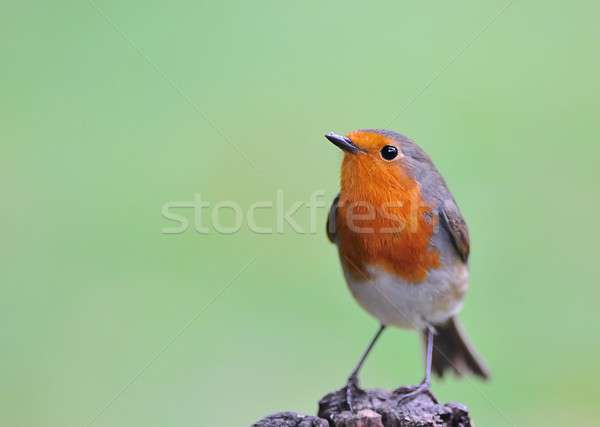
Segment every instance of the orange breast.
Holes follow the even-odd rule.
[[[438,251],[430,245],[437,219],[431,208],[422,198],[419,185],[400,167],[388,168],[361,156],[346,156],[342,170],[342,188],[336,217],[338,244],[342,263],[357,281],[366,281],[370,279],[367,267],[379,267],[395,275],[409,283],[418,284],[426,279],[429,271],[440,266],[440,259]]]

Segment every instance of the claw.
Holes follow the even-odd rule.
[[[355,376],[351,376],[348,380],[345,387],[346,398],[346,402],[350,411],[354,413],[355,409],[353,402],[353,395],[354,391],[360,391],[358,384],[358,380]]]
[[[424,381],[419,384],[415,386],[402,387],[395,391],[400,395],[397,401],[399,403],[416,397],[421,394],[426,393],[431,397],[433,401],[437,403],[437,400],[430,390],[430,384]]]

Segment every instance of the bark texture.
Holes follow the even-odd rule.
[[[354,412],[350,411],[346,402],[346,390],[344,388],[328,394],[319,401],[318,417],[288,412],[284,412],[272,415],[256,423],[251,427],[470,427],[474,426],[471,422],[467,408],[463,405],[458,403],[438,404],[433,395],[425,393],[409,399],[401,399],[408,390],[401,388],[391,392],[377,389],[369,390],[354,390],[353,399]]]

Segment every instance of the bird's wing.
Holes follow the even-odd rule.
[[[456,249],[462,260],[466,263],[468,260],[470,252],[470,242],[468,228],[464,219],[455,203],[446,203],[443,208],[440,209],[440,219],[442,224],[449,233]]]
[[[336,243],[336,217],[338,204],[340,196],[338,194],[333,201],[328,215],[327,222],[326,230],[328,238],[332,243]]]

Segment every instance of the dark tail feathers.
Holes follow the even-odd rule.
[[[465,375],[472,374],[480,377],[484,379],[488,379],[490,375],[488,369],[467,340],[457,319],[452,317],[448,322],[442,325],[435,325],[436,334],[434,335],[432,365],[432,371],[438,376],[442,378],[446,370],[451,370],[459,377]]]

